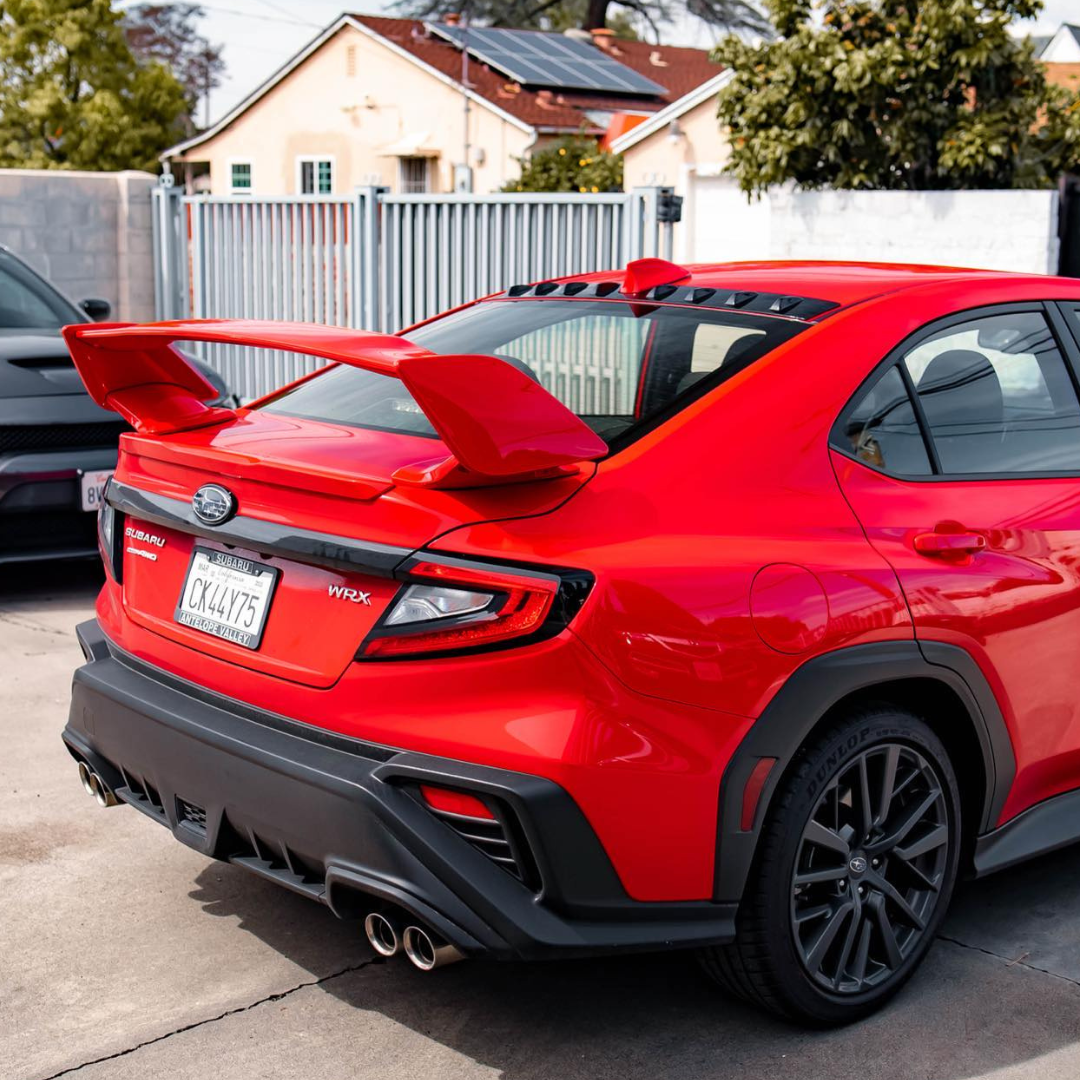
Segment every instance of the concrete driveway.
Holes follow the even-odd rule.
[[[967,888],[929,961],[897,1003],[870,1022],[839,1032],[811,1033],[791,1028],[726,998],[704,981],[689,956],[675,955],[540,965],[465,963],[424,976],[406,963],[374,961],[357,925],[339,923],[325,909],[227,865],[211,864],[128,807],[102,812],[85,796],[58,736],[66,718],[69,676],[81,659],[71,629],[91,612],[98,574],[91,567],[0,570],[0,1076],[14,1080],[78,1074],[81,1080],[109,1078],[424,1078],[616,1078],[766,1077],[959,1080],[975,1077],[1075,1080],[1080,1074],[1080,848]]]

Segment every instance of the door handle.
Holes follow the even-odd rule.
[[[946,533],[942,532],[930,532],[916,535],[913,542],[915,550],[920,553],[931,556],[971,554],[984,550],[987,546],[986,537],[979,533],[969,532]]]

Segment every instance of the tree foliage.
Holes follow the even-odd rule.
[[[188,104],[183,87],[166,67],[157,61],[138,63],[125,39],[121,14],[112,9],[110,0],[0,0],[0,167],[97,169],[154,168],[158,153],[182,137]]]
[[[134,55],[141,62],[158,61],[170,69],[183,86],[190,102],[189,111],[193,117],[200,98],[208,104],[210,92],[220,86],[226,65],[222,55],[222,45],[213,43],[198,31],[198,24],[206,12],[200,5],[192,3],[170,3],[166,4],[139,4],[127,9],[124,15],[125,36]]]
[[[791,180],[803,188],[890,189],[1010,188],[1048,186],[1067,166],[1080,160],[1080,100],[1048,82],[1029,42],[1008,33],[1011,21],[1035,16],[1042,0],[826,0],[812,11],[812,0],[767,0],[780,39],[753,45],[730,35],[715,50],[714,59],[734,69],[734,79],[720,92],[719,119],[728,130],[731,146],[730,170],[748,193]]]
[[[507,184],[503,190],[514,192],[600,192],[621,190],[623,174],[621,157],[600,150],[596,139],[584,136],[570,136],[561,138],[548,147],[533,153],[530,158],[518,158],[523,171],[518,179]]]
[[[589,30],[607,28],[623,36],[636,36],[635,24],[640,23],[649,28],[655,38],[659,39],[660,27],[687,13],[710,25],[731,30],[751,30],[759,33],[768,31],[769,25],[753,0],[602,0],[397,0],[393,7],[403,15],[421,19],[442,19],[449,13],[461,16],[478,25],[545,30],[563,30],[573,27]]]

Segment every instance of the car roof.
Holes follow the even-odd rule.
[[[927,285],[952,284],[961,287],[966,284],[999,282],[1005,287],[1023,282],[1042,281],[1059,293],[1062,287],[1075,287],[1076,296],[1080,296],[1080,279],[1017,274],[1007,272],[931,265],[816,260],[812,261],[758,261],[688,264],[683,268],[691,275],[678,281],[680,286],[721,289],[745,289],[759,292],[811,297],[844,307],[903,290]],[[623,271],[607,272],[573,276],[573,280],[593,282],[622,281]]]

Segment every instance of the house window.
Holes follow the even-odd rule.
[[[234,161],[229,164],[230,172],[230,192],[234,194],[246,194],[252,191],[252,165],[250,161]]]
[[[333,158],[303,157],[298,159],[298,186],[300,194],[331,194],[333,190]]]
[[[400,191],[405,194],[416,193],[424,193],[429,191],[429,163],[427,157],[403,157],[399,158],[400,166]]]

